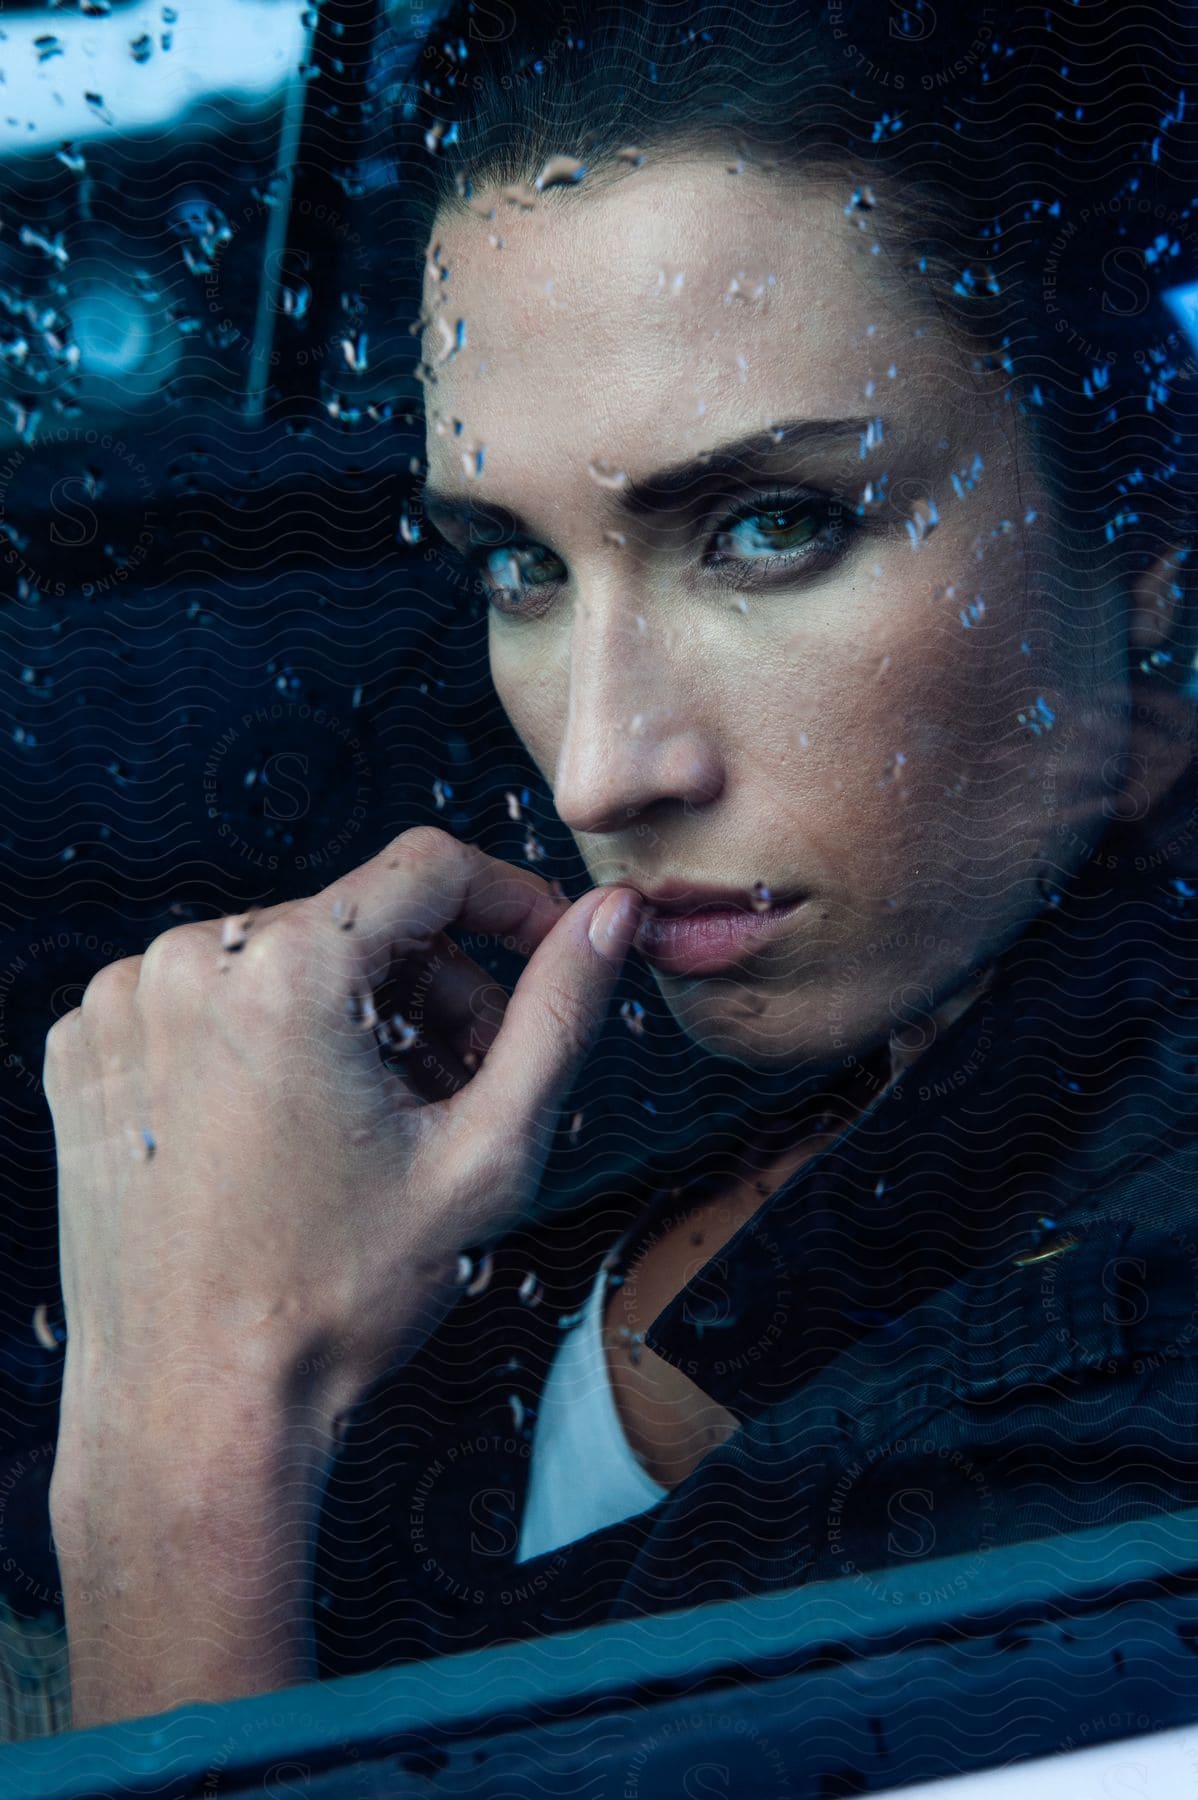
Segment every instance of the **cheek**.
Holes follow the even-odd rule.
[[[1042,835],[1045,789],[1056,744],[1050,733],[1019,723],[1019,715],[1034,719],[1039,688],[1020,648],[1019,624],[1000,620],[996,608],[963,626],[958,596],[928,595],[926,591],[866,631],[842,637],[839,644],[790,641],[762,705],[758,695],[744,752],[771,810],[787,807],[795,839],[849,886],[893,885],[896,860],[908,871],[923,865],[928,876],[976,855],[988,861],[1003,840],[1022,858]],[[1044,697],[1055,710],[1060,698],[1051,688]]]
[[[547,779],[552,775],[564,731],[569,682],[556,680],[554,669],[545,659],[522,656],[518,659],[505,655],[492,633],[490,660],[492,679],[499,700],[512,726],[540,771]]]

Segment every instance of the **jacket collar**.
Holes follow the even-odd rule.
[[[1175,995],[1148,993],[1160,920],[1114,920],[1109,908],[1062,909],[1046,913],[998,960],[993,981],[841,1135],[779,1187],[655,1319],[645,1334],[646,1343],[740,1419],[758,1414],[798,1388],[851,1345],[983,1264],[1008,1269],[1015,1257],[1040,1247],[1092,1195],[1170,1135],[1168,1080],[1159,1057],[1162,1026],[1177,1023]],[[1127,1045],[1141,1036],[1154,1053],[1128,1075]],[[1171,1135],[1193,1133],[1192,1081]],[[1187,1024],[1189,1053],[1194,1051],[1193,1018]]]

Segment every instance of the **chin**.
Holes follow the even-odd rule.
[[[654,972],[654,980],[666,1004],[682,1031],[708,1054],[742,1064],[748,1068],[771,1072],[839,1066],[844,1060],[844,1045],[834,1043],[830,1033],[817,1040],[810,1032],[813,1012],[809,995],[766,993],[762,984],[727,976],[685,979]]]

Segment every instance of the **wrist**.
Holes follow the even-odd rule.
[[[341,1409],[353,1402],[317,1382],[293,1381],[288,1370],[277,1378],[181,1379],[169,1385],[146,1380],[74,1379],[68,1352],[51,1491],[52,1504],[65,1505],[83,1495],[98,1501],[117,1483],[124,1501],[135,1508],[142,1491],[169,1501],[185,1500],[202,1478],[216,1498],[239,1469],[247,1477],[282,1465],[317,1470],[335,1453]]]
[[[207,1410],[193,1419],[179,1396],[173,1436],[157,1421],[134,1430],[99,1419],[98,1430],[68,1434],[51,1486],[50,1513],[63,1593],[70,1653],[74,1724],[83,1725],[157,1712],[192,1701],[231,1698],[312,1678],[311,1575],[321,1495],[335,1440],[328,1418],[241,1393],[214,1419]]]

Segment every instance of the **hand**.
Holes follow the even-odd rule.
[[[69,1335],[50,1509],[67,1613],[73,1724],[85,1725],[294,1684],[315,1674],[311,1587],[314,1534],[340,1412],[398,1353],[411,1354],[454,1298],[459,1252],[516,1220],[537,1186],[562,1099],[600,1018],[637,917],[635,894],[589,894],[570,907],[542,880],[433,829],[417,828],[315,897],[236,919],[171,928],[139,956],[108,965],[46,1037],[45,1082],[57,1139],[62,1280]],[[531,957],[511,999],[445,935],[448,926],[501,935]],[[627,897],[634,908],[610,936],[602,930]]]
[[[68,1332],[63,1431],[74,1394],[93,1411],[100,1394],[157,1401],[165,1429],[178,1405],[197,1406],[209,1380],[219,1395],[241,1380],[283,1383],[315,1369],[342,1405],[431,1330],[431,1296],[452,1297],[460,1251],[515,1222],[536,1190],[564,1096],[599,1023],[638,915],[635,891],[594,890],[571,906],[543,881],[432,828],[416,828],[317,895],[233,920],[185,924],[156,937],[144,954],[108,965],[90,981],[80,1006],[55,1023],[46,1039],[45,1080],[58,1154],[62,1277]],[[446,936],[447,926],[512,938],[531,958],[511,998]],[[630,901],[623,925],[596,953],[587,926]],[[404,1022],[419,1026],[419,1041],[398,1050]]]

